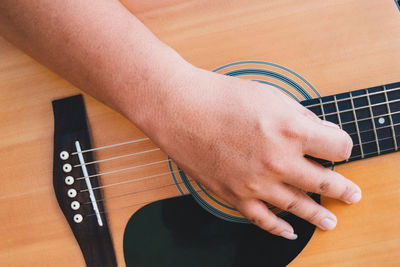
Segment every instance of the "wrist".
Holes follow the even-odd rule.
[[[186,85],[193,75],[196,68],[186,61],[171,48],[167,47],[161,55],[153,57],[156,59],[141,69],[141,78],[132,85],[129,103],[123,111],[121,112],[131,121],[147,135],[155,141],[159,140],[165,126],[171,118],[170,113],[173,113],[184,90],[189,89]]]

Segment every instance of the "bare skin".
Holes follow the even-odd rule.
[[[352,144],[351,138],[336,126],[322,121],[309,111],[274,88],[253,82],[225,76],[199,69],[184,60],[172,49],[161,42],[138,20],[116,0],[98,0],[94,9],[92,1],[16,0],[3,0],[0,4],[0,33],[11,42],[76,85],[123,114],[145,133],[177,162],[179,166],[195,179],[235,207],[252,222],[265,230],[288,239],[296,239],[293,228],[285,221],[277,217],[266,208],[264,202],[270,203],[307,220],[324,230],[333,229],[338,221],[335,215],[315,202],[300,190],[314,192],[350,203],[358,202],[361,198],[361,191],[359,187],[338,173],[324,168],[305,158],[305,154],[333,161],[346,160],[350,155]]]

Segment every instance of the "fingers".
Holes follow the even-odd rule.
[[[267,231],[272,234],[281,236],[287,239],[293,240],[297,239],[297,235],[294,232],[292,226],[282,219],[278,217],[271,211],[267,207],[261,200],[252,199],[241,202],[241,204],[235,207],[250,221],[250,222]]]
[[[302,218],[324,230],[330,230],[334,228],[337,223],[337,219],[335,215],[328,210],[317,203],[307,195],[303,192],[298,189],[291,186],[283,184],[275,190],[273,196],[267,201],[270,203],[282,209],[290,212],[301,218]]]
[[[293,170],[290,175],[285,180],[284,182],[307,191],[317,193],[329,197],[341,200],[349,204],[357,202],[361,199],[361,189],[355,184],[338,173],[323,167],[309,159],[303,158],[294,163]]]
[[[295,137],[302,136],[303,153],[318,158],[325,159],[331,161],[343,161],[350,157],[351,152],[353,145],[352,140],[349,135],[335,124],[328,121],[322,120],[312,112],[286,95],[282,94],[281,97],[293,110],[297,110],[301,115],[295,119],[291,118],[292,120],[296,120],[296,122],[290,125],[285,125],[286,129],[285,130],[288,136]]]
[[[306,120],[309,122],[302,126],[305,132],[305,137],[303,143],[303,153],[314,157],[323,159],[331,161],[341,161],[345,160],[350,157],[351,152],[353,145],[352,140],[346,132],[342,130],[336,125],[332,123],[327,121],[318,120],[314,119]],[[309,114],[308,118],[312,117]]]

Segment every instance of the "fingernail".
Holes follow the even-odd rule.
[[[296,240],[298,236],[297,235],[297,234],[286,231],[284,231],[279,235],[287,239],[292,240]]]
[[[322,123],[323,125],[339,129],[341,128],[336,124],[329,121],[323,120],[322,119]]]
[[[336,221],[333,220],[329,218],[325,218],[320,221],[320,228],[324,230],[332,230],[336,225]]]
[[[348,199],[347,203],[351,204],[354,203],[355,203],[360,201],[362,197],[361,193],[355,193]]]

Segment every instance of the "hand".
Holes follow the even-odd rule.
[[[251,222],[271,233],[290,239],[296,238],[292,227],[287,222],[273,214],[266,206],[266,202],[292,213],[325,230],[333,229],[338,221],[335,215],[311,199],[304,191],[313,192],[349,203],[353,203],[361,200],[361,191],[359,187],[341,175],[304,157],[306,155],[333,161],[341,161],[349,158],[352,147],[352,139],[336,125],[321,120],[311,112],[275,88],[250,81],[221,75],[191,67],[185,69],[177,82],[171,83],[156,107],[147,113],[149,120],[146,132],[185,172],[236,208]]]

